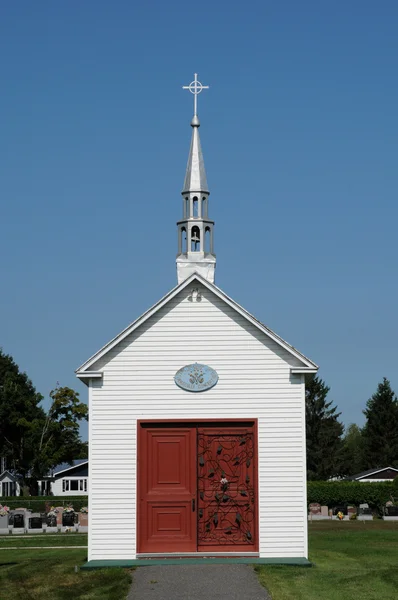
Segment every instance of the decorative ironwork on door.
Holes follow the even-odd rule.
[[[252,430],[242,430],[238,432],[198,429],[198,545],[213,546],[249,546],[254,544],[255,505],[254,468],[253,462],[255,458],[254,437]]]

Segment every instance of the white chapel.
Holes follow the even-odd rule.
[[[200,122],[197,112],[197,97],[204,87],[196,77],[188,87],[194,98],[191,143],[182,194],[182,218],[178,222],[177,285],[82,365],[75,373],[88,387],[89,417],[89,536],[88,565],[133,565],[157,558],[204,557],[242,558],[253,561],[304,564],[308,558],[307,531],[305,408],[305,376],[317,372],[318,366],[260,322],[215,285],[214,223],[211,218],[207,180],[199,133]]]

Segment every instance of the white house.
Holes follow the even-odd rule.
[[[382,468],[374,468],[357,474],[346,478],[348,480],[358,481],[365,482],[384,482],[393,481],[398,475],[398,469],[389,466]]]
[[[213,221],[209,219],[208,190],[199,136],[199,122],[196,111],[192,123],[192,139],[183,191],[183,217],[178,223],[177,286],[82,365],[75,374],[88,385],[89,405],[89,565],[98,560],[113,564],[145,557],[194,556],[243,556],[255,559],[304,562],[307,557],[306,448],[305,437],[305,376],[318,370],[314,363],[256,319],[214,284],[216,259],[213,248]]]
[[[88,493],[88,459],[79,459],[74,461],[72,465],[65,463],[57,466],[51,475],[38,482],[39,494],[43,496],[53,495],[54,496],[86,496]]]
[[[1,473],[0,478],[0,497],[15,496],[20,496],[20,485],[18,479],[12,474],[6,470]]]

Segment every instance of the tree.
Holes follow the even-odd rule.
[[[337,408],[332,406],[332,401],[327,402],[326,398],[330,388],[317,376],[313,375],[308,379],[306,387],[306,434],[307,456],[307,480],[319,480],[326,479],[339,474],[342,457],[342,443],[343,425],[337,420],[341,413],[336,413]]]
[[[37,480],[48,474],[56,465],[65,462],[71,464],[74,459],[87,456],[87,443],[80,441],[79,426],[82,419],[87,419],[88,411],[87,405],[79,401],[79,394],[70,388],[58,386],[50,392],[51,404],[47,413],[40,405],[44,397],[36,391],[26,374],[21,372],[11,356],[4,354],[0,349],[0,456],[6,458],[7,467],[22,479],[22,485],[29,484],[31,494],[37,495]]]
[[[50,392],[51,405],[44,419],[35,423],[35,455],[32,462],[31,477],[33,487],[36,481],[46,475],[57,465],[64,462],[71,464],[74,459],[87,456],[87,443],[81,441],[79,431],[80,421],[88,418],[88,406],[79,400],[79,393],[68,387],[57,387]]]
[[[376,393],[367,401],[366,408],[363,412],[367,419],[363,431],[366,464],[367,468],[381,468],[387,466],[398,467],[398,400],[396,395],[392,389],[389,381],[385,377],[378,385]]]
[[[6,354],[0,348],[0,456],[5,457],[8,468],[20,475],[24,480],[30,470],[35,451],[34,434],[35,424],[39,421],[44,419],[45,413],[39,405],[43,397],[37,392],[26,374],[21,372],[11,356]]]
[[[343,440],[341,474],[347,476],[356,474],[364,470],[366,467],[364,452],[364,439],[362,430],[355,424],[350,424],[345,433]]]

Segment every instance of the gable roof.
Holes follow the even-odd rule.
[[[8,476],[13,482],[17,482],[17,477],[16,477],[11,473],[7,470],[4,470],[0,475],[0,481],[4,479],[4,478]]]
[[[58,476],[61,474],[67,474],[67,472],[78,467],[88,464],[88,459],[78,459],[73,461],[72,465],[71,465],[67,463],[61,463],[61,464],[54,468],[53,473],[54,476]]]
[[[347,480],[356,480],[368,477],[368,476],[380,473],[387,470],[395,471],[398,475],[398,469],[393,467],[387,466],[388,467],[380,468],[376,468],[370,469],[349,477],[347,477]]]
[[[163,307],[181,291],[196,280],[212,292],[246,319],[258,329],[269,337],[281,347],[303,363],[303,367],[292,367],[292,373],[314,373],[318,370],[318,366],[308,358],[259,321],[252,315],[227,295],[219,288],[205,279],[197,273],[193,273],[191,276],[174,288],[154,305],[144,313],[79,367],[75,372],[77,377],[83,379],[97,378],[102,376],[101,372],[90,371],[90,368],[102,357]]]

